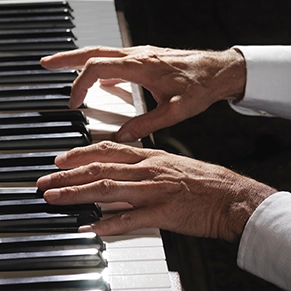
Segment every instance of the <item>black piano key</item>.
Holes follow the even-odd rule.
[[[0,6],[2,11],[7,11],[17,9],[25,9],[23,10],[30,9],[42,9],[46,8],[50,9],[51,8],[66,8],[70,10],[71,11],[73,11],[72,7],[71,7],[67,1],[39,1],[37,2],[15,3],[11,3],[1,4],[1,6]]]
[[[22,236],[5,237],[1,239],[0,244],[0,253],[28,252],[32,251],[55,250],[59,250],[63,249],[72,248],[76,249],[86,247],[92,247],[96,248],[101,251],[106,250],[106,245],[98,235],[94,233],[67,233],[65,234],[54,234],[44,235]]]
[[[20,29],[16,30],[2,31],[0,29],[0,40],[9,39],[17,40],[21,39],[38,38],[36,39],[45,38],[59,37],[70,38],[75,40],[77,39],[72,30],[71,29],[61,28],[51,28],[49,29]]]
[[[74,214],[88,211],[92,211],[96,213],[96,216],[101,217],[102,215],[100,207],[93,203],[87,204],[83,204],[61,205],[53,205],[49,204],[42,198],[35,199],[30,199],[12,200],[0,201],[0,214],[11,214],[18,213],[16,214],[25,213],[36,213],[40,212],[55,213],[59,213]]]
[[[40,177],[60,170],[54,165],[54,160],[57,155],[63,153],[63,151],[53,152],[51,151],[46,152],[25,153],[5,154],[0,154],[0,182],[19,182],[36,181]]]
[[[16,135],[4,136],[0,136],[0,150],[18,150],[41,149],[70,149],[74,147],[88,146],[91,142],[90,136],[81,132],[63,132],[61,133],[34,134],[20,134]]]
[[[16,61],[4,62],[0,63],[0,71],[8,71],[25,70],[37,70],[44,69],[40,64],[39,60],[29,60],[27,61]],[[1,43],[1,39],[0,41]]]
[[[36,96],[43,95],[45,96],[50,95],[54,95],[58,94],[61,95],[70,96],[71,90],[71,83],[50,83],[48,84],[35,84],[31,85],[29,84],[24,86],[18,85],[5,86],[1,87],[1,94],[0,98],[5,97],[10,97],[31,96]]]
[[[35,84],[35,83],[64,82],[73,82],[78,75],[77,71],[71,70],[34,70],[12,71],[0,71],[0,84],[12,84],[31,83]]]
[[[35,27],[40,28],[67,28],[71,29],[75,27],[71,17],[65,16],[61,16],[55,15],[57,16],[41,16],[19,17],[1,17],[0,20],[0,30],[19,29],[34,29]],[[0,8],[2,9],[2,5]]]
[[[59,171],[59,169],[53,164],[51,165],[34,166],[10,167],[2,167],[0,170],[0,182],[6,183],[13,182],[13,183],[20,182],[35,182],[39,178],[42,176],[50,174]]]
[[[54,164],[55,157],[60,154],[64,153],[65,151],[47,151],[43,152],[39,152],[17,153],[1,154],[0,157],[0,170],[1,168],[2,167],[7,167],[20,166],[49,165]]]
[[[13,51],[30,51],[37,50],[35,51],[44,50],[54,49],[61,50],[67,50],[76,49],[77,47],[72,38],[56,37],[52,37],[50,38],[38,38],[16,39],[7,39],[1,40],[0,38],[0,52]],[[1,66],[0,69],[1,71]]]
[[[28,110],[63,109],[68,109],[68,105],[70,97],[71,88],[71,84],[58,84],[36,85],[28,85],[26,86],[14,86],[16,85],[1,88],[0,107],[2,111],[21,110]],[[84,105],[80,106],[84,108]]]
[[[88,273],[86,274],[64,275],[47,276],[37,277],[16,278],[12,279],[0,279],[0,286],[1,290],[10,291],[10,290],[17,291],[26,291],[31,290],[46,291],[91,291],[110,291],[110,285],[104,280],[100,274],[96,273]]]
[[[59,95],[55,95],[51,96],[32,96],[18,97],[14,97],[0,98],[0,105],[1,111],[5,111],[26,110],[39,110],[62,109],[69,109],[68,105],[70,98],[69,96]]]
[[[12,9],[6,9],[0,10],[0,17],[19,17],[36,16],[34,15],[41,16],[51,15],[66,16],[73,17],[71,10],[66,7],[33,7],[24,9],[15,7],[14,10],[12,6]]]
[[[49,133],[72,132],[80,132],[86,134],[89,138],[90,134],[84,123],[75,121],[76,122],[66,121],[61,122],[53,122],[31,123],[9,124],[0,124],[0,132],[1,136],[17,135],[20,131],[22,135],[23,134],[39,134]]]
[[[82,225],[90,224],[96,222],[99,218],[95,211],[88,211],[74,214],[56,213],[45,213],[47,212],[12,214],[0,214],[0,232],[5,233],[36,233],[55,232],[59,233],[66,232],[77,232],[79,227]]]
[[[47,50],[45,51],[34,51],[14,52],[6,52],[2,54],[0,54],[0,63],[5,62],[25,61],[32,60],[37,60],[39,61],[42,57],[55,54],[56,53],[62,51],[60,50]]]
[[[72,249],[60,250],[46,251],[36,252],[38,251],[31,252],[11,253],[1,254],[0,259],[0,271],[4,272],[9,271],[22,271],[45,270],[69,269],[96,268],[104,268],[107,266],[107,262],[103,257],[101,252],[96,248],[84,248],[82,249]]]
[[[18,200],[42,198],[43,197],[43,193],[44,192],[40,191],[34,187],[20,187],[18,188],[0,188],[0,201],[14,200]]]
[[[88,124],[88,120],[82,112],[78,110],[68,110],[64,111],[50,111],[30,112],[8,113],[0,113],[0,124],[11,124],[28,123],[35,122],[33,123],[52,122],[59,122],[68,121],[75,122],[73,121],[79,122],[83,122],[84,124]]]

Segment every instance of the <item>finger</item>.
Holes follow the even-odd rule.
[[[125,190],[135,187],[133,184],[125,186],[123,182],[118,182],[111,180],[107,179],[79,186],[60,188],[47,190],[44,194],[44,198],[49,204],[66,205],[77,204],[96,203],[94,202],[102,203],[123,202],[127,202],[127,200],[130,200],[130,193]]]
[[[149,154],[149,150],[143,149],[138,148],[126,145],[116,143],[108,141],[104,141],[102,142],[84,147],[75,148],[67,152],[56,157],[55,164],[60,168],[67,169],[89,164],[93,162],[112,163],[119,163],[132,164],[137,163],[141,161]]]
[[[101,86],[113,86],[120,83],[125,82],[124,80],[120,79],[100,79],[99,81]]]
[[[176,193],[182,189],[180,183],[168,181],[114,181],[109,179],[105,179],[95,182],[77,186],[52,189],[48,190],[44,193],[44,198],[49,204],[67,205],[74,204],[95,203],[93,202],[102,203],[126,202],[135,207],[148,206],[153,206],[162,203],[166,203],[165,194],[168,198],[170,193]]]
[[[156,224],[155,218],[150,215],[150,209],[145,207],[122,213],[120,213],[112,217],[105,220],[100,220],[93,224],[89,225],[82,226],[79,228],[79,232],[94,232],[100,235],[114,235],[121,234],[138,229],[146,227],[154,227]]]
[[[133,118],[126,122],[119,130],[116,135],[116,141],[121,142],[131,142],[147,136],[152,133],[158,130],[166,127],[171,126],[183,120],[182,111],[179,113],[181,116],[177,115],[171,107],[174,107],[169,103],[163,103],[153,110],[142,115]]]
[[[138,169],[131,165],[121,164],[110,164],[92,163],[88,165],[81,167],[66,171],[58,172],[48,175],[39,178],[37,182],[37,187],[43,191],[52,188],[57,188],[67,186],[73,186],[85,184],[94,182],[103,179],[112,179],[122,181],[129,180],[130,181],[140,180],[143,175],[144,175],[144,171],[137,172]],[[88,188],[80,188],[80,191],[88,191]],[[98,187],[97,184],[91,187]],[[76,191],[73,188],[72,191]]]
[[[70,51],[57,53],[51,56],[43,57],[40,62],[42,66],[48,69],[56,69],[67,68],[76,69],[84,66],[88,59],[95,57],[121,57],[125,55],[122,51],[122,49],[107,47],[87,47],[83,48]]]
[[[136,83],[140,83],[144,78],[148,78],[142,70],[139,69],[142,63],[138,61],[133,58],[119,58],[90,58],[85,64],[84,68],[80,74],[75,80],[72,86],[71,95],[69,106],[72,108],[76,108],[81,105],[88,91],[98,79],[121,79],[132,82]],[[140,70],[140,74],[136,74],[136,70]]]

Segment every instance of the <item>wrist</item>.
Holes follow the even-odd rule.
[[[221,100],[232,100],[235,102],[239,102],[243,98],[246,84],[246,63],[244,57],[240,51],[234,48],[232,48],[222,52],[221,51],[220,60],[222,68],[221,72],[218,77],[218,81],[217,85],[219,89],[219,95]]]
[[[273,194],[277,192],[277,190],[269,186],[246,177],[242,177],[244,178],[233,184],[232,193],[233,193],[230,197],[227,210],[224,214],[225,219],[226,223],[226,228],[228,231],[228,240],[230,241],[238,239],[242,234],[246,224],[249,219],[253,213],[262,202],[268,197]]]

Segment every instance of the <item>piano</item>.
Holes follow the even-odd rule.
[[[89,90],[83,105],[79,110],[70,110],[67,106],[71,84],[79,72],[65,70],[54,72],[46,71],[39,66],[39,59],[43,56],[64,50],[91,45],[100,45],[121,47],[130,45],[130,39],[126,31],[126,25],[122,13],[116,11],[114,0],[71,0],[67,1],[51,0],[0,0],[0,185],[0,290],[110,290],[161,291],[180,290],[180,286],[173,287],[173,276],[168,270],[161,235],[158,229],[143,229],[118,236],[99,236],[92,233],[77,233],[78,226],[99,219],[120,210],[123,205],[116,204],[102,205],[83,205],[56,207],[46,204],[42,198],[42,194],[35,188],[35,181],[39,176],[59,170],[53,164],[54,156],[75,146],[83,146],[106,139],[112,140],[115,133],[125,121],[145,110],[139,87],[133,84],[126,83],[110,88],[101,88],[98,82]],[[142,146],[139,141],[132,146]]]

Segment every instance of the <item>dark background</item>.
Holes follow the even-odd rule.
[[[158,46],[187,49],[203,49],[222,50],[235,45],[242,45],[253,44],[259,45],[276,44],[291,44],[291,0],[246,0],[242,1],[226,0],[208,0],[198,1],[182,0],[178,1],[168,0],[122,0],[123,9],[128,23],[133,45],[149,44]],[[203,113],[174,126],[155,133],[156,146],[163,149],[225,166],[275,187],[280,190],[291,190],[291,122],[278,118],[251,117],[239,115],[230,108],[227,103],[222,101],[215,104]],[[230,244],[219,240],[193,238],[167,232],[163,232],[163,236],[170,270],[178,270],[180,274],[185,291],[204,290],[279,290],[278,288],[241,270],[236,265],[237,243]],[[145,91],[146,100],[150,111],[155,105],[151,96]]]

